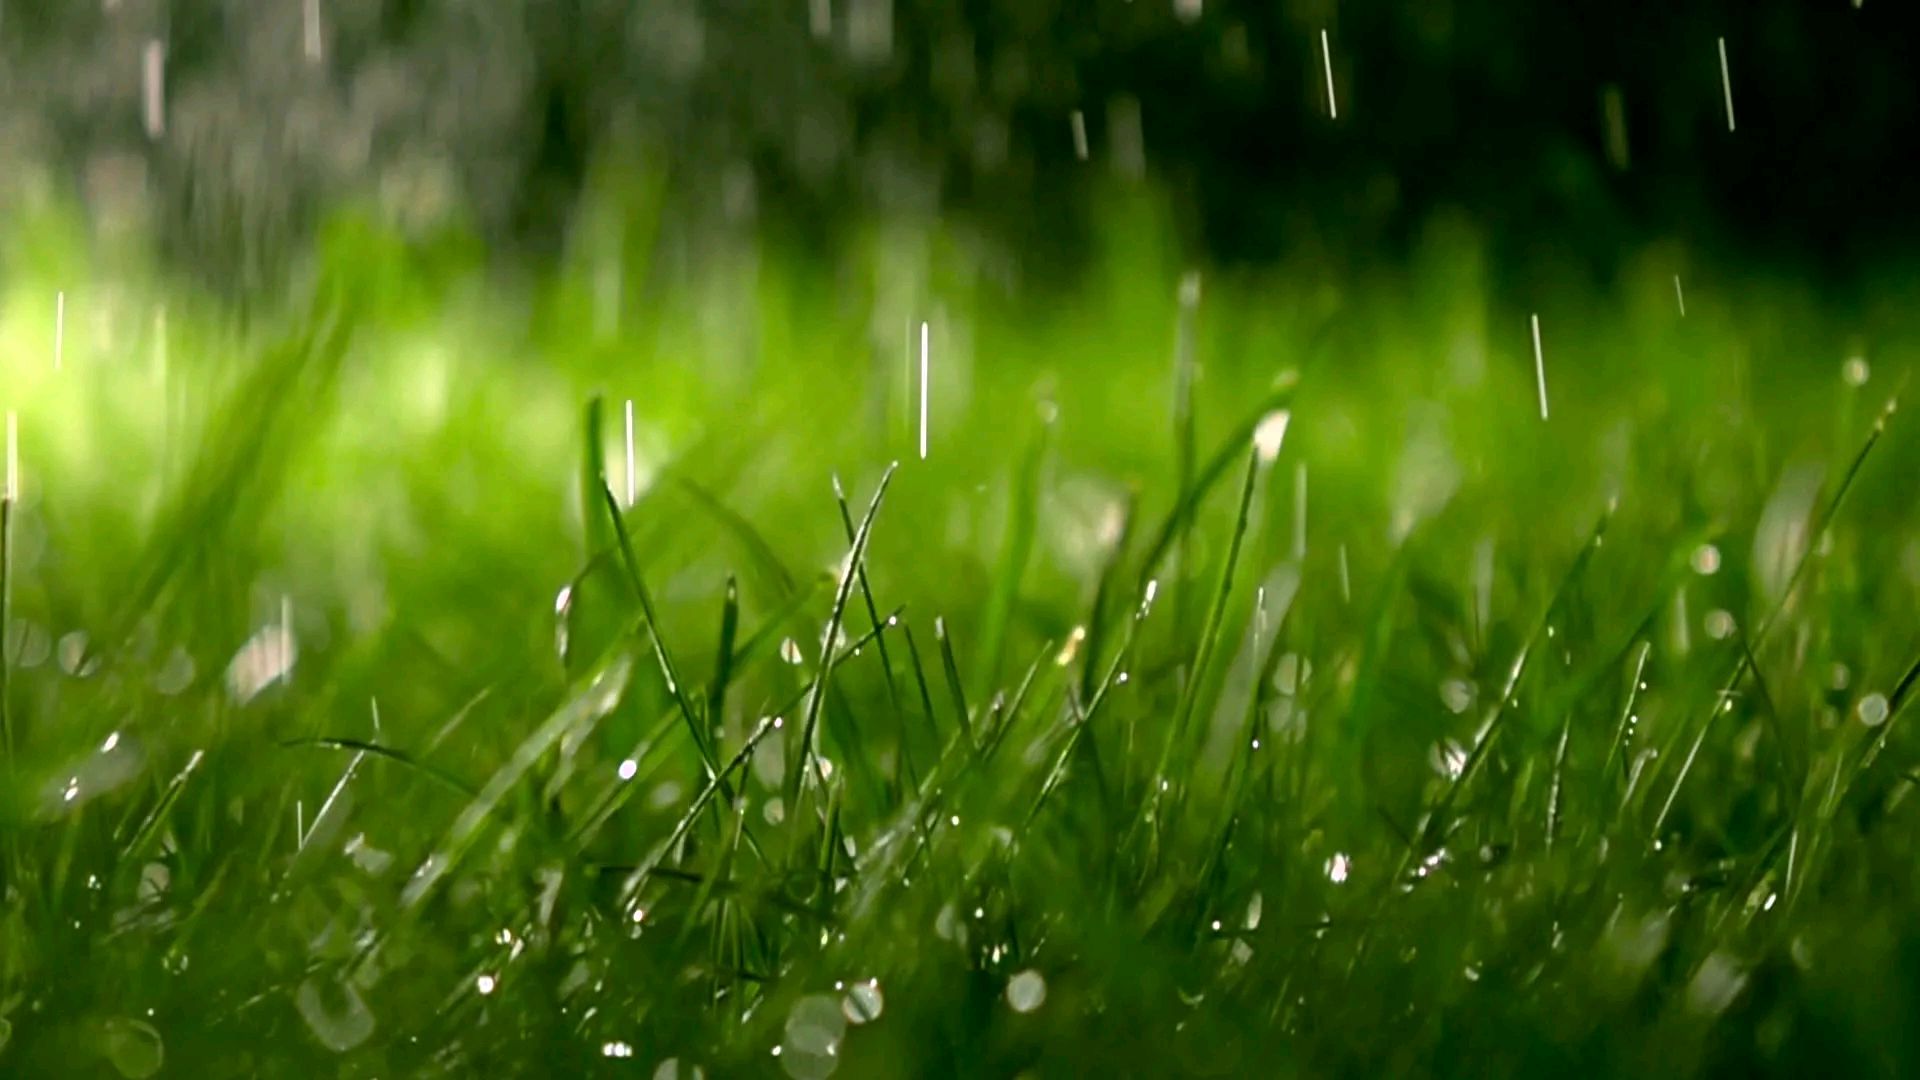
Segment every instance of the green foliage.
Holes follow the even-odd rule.
[[[628,242],[583,234],[566,271],[534,287],[489,278],[464,240],[421,246],[365,215],[331,223],[308,291],[239,325],[189,295],[79,266],[43,220],[7,251],[0,406],[19,414],[24,498],[7,513],[5,699],[12,736],[0,802],[0,1067],[10,1075],[595,1073],[623,1067],[789,1075],[1679,1072],[1911,1067],[1915,932],[1916,632],[1915,435],[1887,410],[1911,327],[1879,325],[1868,355],[1793,283],[1702,274],[1681,317],[1659,252],[1612,291],[1547,280],[1498,296],[1468,233],[1435,229],[1406,271],[1330,277],[1310,263],[1186,286],[1148,207],[1120,204],[1106,264],[1068,297],[1010,294],[952,238],[878,229],[844,266],[717,250],[692,274],[659,269]],[[929,456],[918,459],[917,324],[930,323]],[[657,199],[609,200],[606,229],[650,236]],[[1540,310],[1553,419],[1538,417],[1527,316]],[[54,291],[68,293],[62,370],[49,369]]]

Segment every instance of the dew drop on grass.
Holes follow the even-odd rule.
[[[153,685],[156,692],[166,696],[172,696],[184,692],[191,684],[195,675],[195,667],[191,656],[182,648],[176,646],[165,663],[153,677]]]
[[[1843,366],[1843,379],[1851,387],[1860,387],[1865,385],[1870,376],[1870,368],[1868,363],[1863,357],[1855,356],[1848,359]]]
[[[1747,977],[1739,964],[1723,952],[1715,952],[1704,961],[1687,986],[1685,1000],[1691,1010],[1704,1016],[1716,1016],[1724,1012],[1738,996],[1746,984]]]
[[[1836,662],[1831,666],[1829,686],[1836,691],[1844,691],[1850,684],[1850,670],[1845,663]]]
[[[62,671],[73,678],[87,679],[99,669],[99,658],[88,651],[89,638],[84,631],[76,630],[61,637],[57,648],[59,663]]]
[[[127,1018],[115,1018],[105,1022],[102,1033],[102,1051],[117,1072],[130,1080],[142,1080],[159,1072],[164,1062],[164,1045],[159,1032],[151,1025],[143,1021]]]
[[[1861,723],[1868,727],[1878,727],[1889,718],[1889,701],[1883,694],[1873,693],[1861,699],[1857,706],[1857,715]]]
[[[1473,706],[1477,696],[1477,687],[1469,680],[1457,676],[1443,680],[1439,690],[1440,698],[1447,709],[1456,715],[1464,713]]]
[[[796,666],[800,665],[804,660],[800,647],[792,637],[786,637],[782,642],[780,649],[782,659],[788,664]]]
[[[1041,1007],[1045,1000],[1047,992],[1045,979],[1039,972],[1029,969],[1015,975],[1009,980],[1006,990],[1007,1003],[1018,1013],[1030,1013]]]
[[[1723,640],[1731,636],[1735,629],[1735,620],[1731,613],[1723,609],[1716,609],[1706,616],[1704,626],[1708,635],[1716,640]]]
[[[1260,461],[1264,464],[1273,462],[1280,455],[1290,420],[1290,410],[1278,409],[1268,413],[1260,420],[1253,433],[1253,440]]]
[[[877,980],[856,983],[847,993],[842,1002],[842,1011],[849,1022],[857,1025],[877,1020],[884,1010],[884,998]]]
[[[1336,853],[1325,862],[1325,873],[1329,880],[1336,885],[1345,883],[1350,875],[1351,863],[1350,857],[1344,853]]]
[[[1429,754],[1429,763],[1438,774],[1449,779],[1458,779],[1464,771],[1468,760],[1468,750],[1457,741],[1449,739],[1434,745]]]
[[[314,1036],[326,1048],[336,1053],[345,1053],[364,1043],[375,1030],[375,1019],[355,987],[341,979],[318,975],[308,977],[300,985],[295,994],[296,1008]]]
[[[1714,544],[1702,544],[1693,551],[1690,561],[1691,567],[1697,573],[1703,576],[1714,575],[1720,568],[1721,558],[1719,550]]]
[[[704,1070],[700,1066],[684,1064],[676,1058],[669,1058],[662,1061],[656,1068],[653,1074],[653,1080],[704,1080],[705,1076]],[[626,1046],[625,1043],[608,1045]]]

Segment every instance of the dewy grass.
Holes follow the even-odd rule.
[[[1471,281],[1295,270],[1194,280],[1119,240],[1088,288],[1042,302],[978,285],[960,245],[929,245],[926,276],[968,300],[912,295],[766,251],[751,290],[721,270],[685,285],[637,266],[615,320],[571,319],[579,269],[533,296],[360,225],[331,231],[313,292],[240,329],[192,298],[62,264],[68,311],[61,372],[46,368],[45,269],[13,251],[0,318],[0,407],[19,415],[22,497],[6,505],[0,699],[12,737],[0,790],[0,1073],[7,1075],[965,1075],[1908,1071],[1920,1062],[1916,845],[1920,544],[1911,489],[1920,443],[1885,403],[1917,328],[1875,323],[1876,360],[1843,364],[1858,331],[1777,282],[1698,274],[1681,321],[1658,258],[1613,292],[1560,284],[1549,298],[1492,295]],[[909,355],[849,363],[929,318],[942,344],[922,462]],[[633,499],[608,486],[614,444],[594,401],[635,401]],[[1539,420],[1527,314],[1554,310],[1555,409]],[[1451,232],[1414,264],[1479,266]],[[1315,478],[1313,520],[1297,520],[1292,485],[1302,462]]]

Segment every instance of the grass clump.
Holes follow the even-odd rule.
[[[1059,304],[997,292],[956,247],[875,248],[872,271],[762,260],[620,294],[596,316],[573,270],[520,306],[461,257],[409,254],[377,232],[341,231],[301,305],[239,325],[126,280],[71,284],[63,371],[44,371],[41,283],[22,254],[1,328],[25,480],[8,507],[5,800],[0,803],[0,1064],[18,1075],[603,1073],[825,1075],[1183,1073],[1898,1070],[1912,1061],[1915,743],[1904,729],[1916,675],[1913,441],[1893,412],[1901,328],[1875,325],[1872,368],[1828,312],[1762,280],[1692,285],[1682,318],[1658,257],[1611,289],[1564,284],[1510,307],[1457,234],[1436,233],[1407,272],[1188,278],[1141,244]],[[929,455],[919,459],[913,339],[929,322]],[[1554,404],[1539,420],[1527,315],[1539,306]]]

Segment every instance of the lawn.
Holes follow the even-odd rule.
[[[1920,1062],[1920,866],[1908,706],[1920,657],[1920,438],[1893,405],[1919,335],[1905,279],[1840,299],[1810,280],[1650,248],[1609,277],[1494,265],[1471,228],[1435,223],[1404,261],[1308,256],[1262,270],[1194,270],[1151,204],[1115,197],[1090,270],[1074,284],[1027,288],[954,231],[879,224],[832,260],[758,247],[658,242],[657,205],[607,188],[557,270],[510,276],[452,226],[413,236],[343,211],[281,301],[237,307],[92,239],[57,205],[21,211],[0,242],[0,395],[18,449],[7,508],[0,865],[0,1072],[15,1075],[1303,1075],[1908,1071]]]

